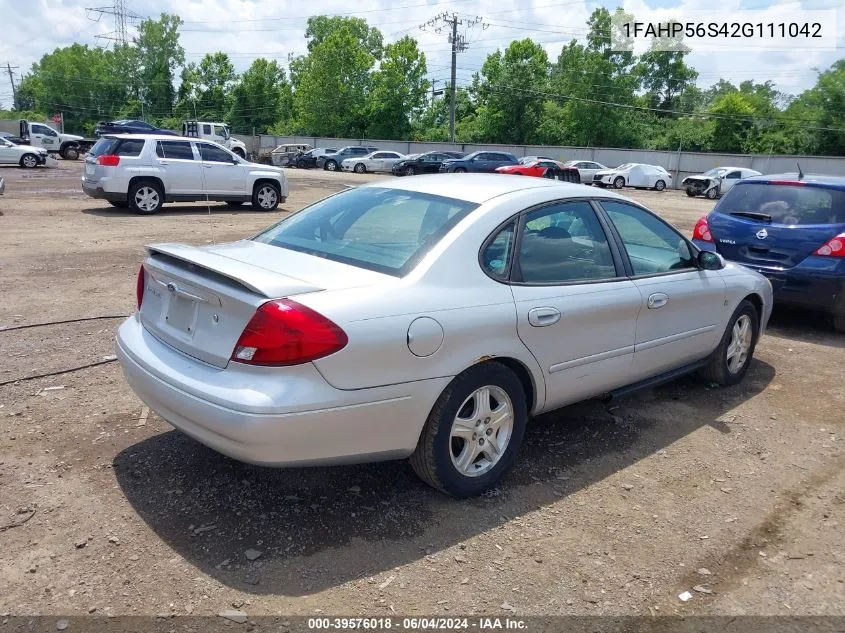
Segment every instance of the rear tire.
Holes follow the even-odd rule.
[[[664,181],[663,180],[659,180],[655,183],[655,187],[654,187],[656,191],[661,192],[665,189],[666,185]]]
[[[420,478],[433,487],[457,498],[463,498],[477,495],[496,484],[512,465],[522,442],[528,415],[525,394],[521,382],[511,370],[494,361],[469,368],[454,379],[441,394],[428,417],[415,450],[410,459],[411,466]]]
[[[279,187],[268,182],[261,182],[254,186],[252,198],[252,206],[257,209],[262,211],[269,212],[275,210],[279,205],[281,198]]]
[[[759,333],[759,318],[755,306],[747,299],[742,301],[733,314],[724,333],[719,345],[712,355],[707,366],[700,370],[700,375],[704,380],[723,386],[731,386],[739,383],[743,378],[751,364]]]
[[[77,160],[79,157],[79,152],[78,147],[70,146],[65,148],[61,151],[61,155],[63,159],[70,160]]]
[[[39,162],[37,156],[33,154],[29,153],[22,156],[19,163],[22,168],[27,169],[33,169],[37,167]]]
[[[164,202],[164,193],[160,185],[154,181],[144,180],[134,182],[130,187],[128,197],[128,206],[137,213],[147,215],[153,214],[160,210]]]

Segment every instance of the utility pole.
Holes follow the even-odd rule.
[[[450,30],[447,38],[451,44],[451,66],[450,99],[450,142],[455,143],[456,79],[456,73],[457,53],[465,51],[468,47],[466,35],[458,33],[458,26],[464,25],[468,28],[481,24],[483,29],[487,28],[488,24],[483,24],[481,17],[477,16],[473,18],[462,18],[456,13],[443,12],[419,27],[422,31],[432,27],[436,33],[441,33],[447,26]]]
[[[126,0],[113,0],[112,6],[94,7],[86,7],[86,13],[90,21],[96,22],[100,21],[104,15],[108,15],[113,16],[114,24],[114,31],[101,35],[97,35],[95,39],[102,40],[110,40],[122,45],[128,44],[127,27],[127,23],[143,19],[143,17],[126,8]]]
[[[13,98],[13,104],[12,109],[14,110],[18,109],[18,104],[16,87],[15,85],[13,69],[17,69],[19,67],[12,67],[7,61],[7,70],[9,77],[11,85]]]

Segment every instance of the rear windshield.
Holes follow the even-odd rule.
[[[738,183],[715,208],[718,212],[727,215],[736,215],[774,224],[794,225],[845,224],[845,191],[814,186],[799,186],[756,183]]]
[[[367,187],[341,193],[321,201],[291,216],[255,237],[256,241],[301,252],[399,277],[408,273],[445,234],[478,205],[470,202],[423,193],[386,188]]]
[[[102,155],[110,154],[124,156],[139,156],[145,144],[145,139],[128,139],[100,138],[94,145],[88,154],[96,158]]]

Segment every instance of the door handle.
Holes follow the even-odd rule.
[[[169,163],[165,160],[157,160],[158,164],[162,165],[166,165]]]
[[[210,169],[214,166],[207,164],[203,164],[204,168],[209,169]]]
[[[535,327],[542,327],[552,325],[558,322],[561,317],[560,311],[554,308],[548,307],[543,307],[541,308],[534,308],[529,311],[528,316],[529,324]]]
[[[668,303],[669,298],[667,294],[661,293],[654,293],[649,296],[647,301],[647,305],[648,309],[656,309],[660,308],[664,306]]]

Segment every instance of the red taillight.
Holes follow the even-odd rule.
[[[346,346],[348,339],[345,333],[336,324],[313,310],[288,299],[265,302],[256,312],[242,333],[234,349],[231,360],[247,364],[276,366],[293,365],[309,362],[336,352]]]
[[[102,155],[97,158],[97,163],[102,166],[118,166],[120,161],[120,156],[116,155],[106,154],[107,155]]]
[[[696,239],[708,242],[714,242],[707,219],[707,216],[702,216],[695,226],[693,233],[693,238]]]
[[[836,257],[845,257],[845,232],[839,234],[830,240],[824,245],[815,251],[813,255]]]
[[[136,297],[137,309],[140,311],[142,304],[145,286],[145,270],[142,264],[139,270],[136,283]]]

